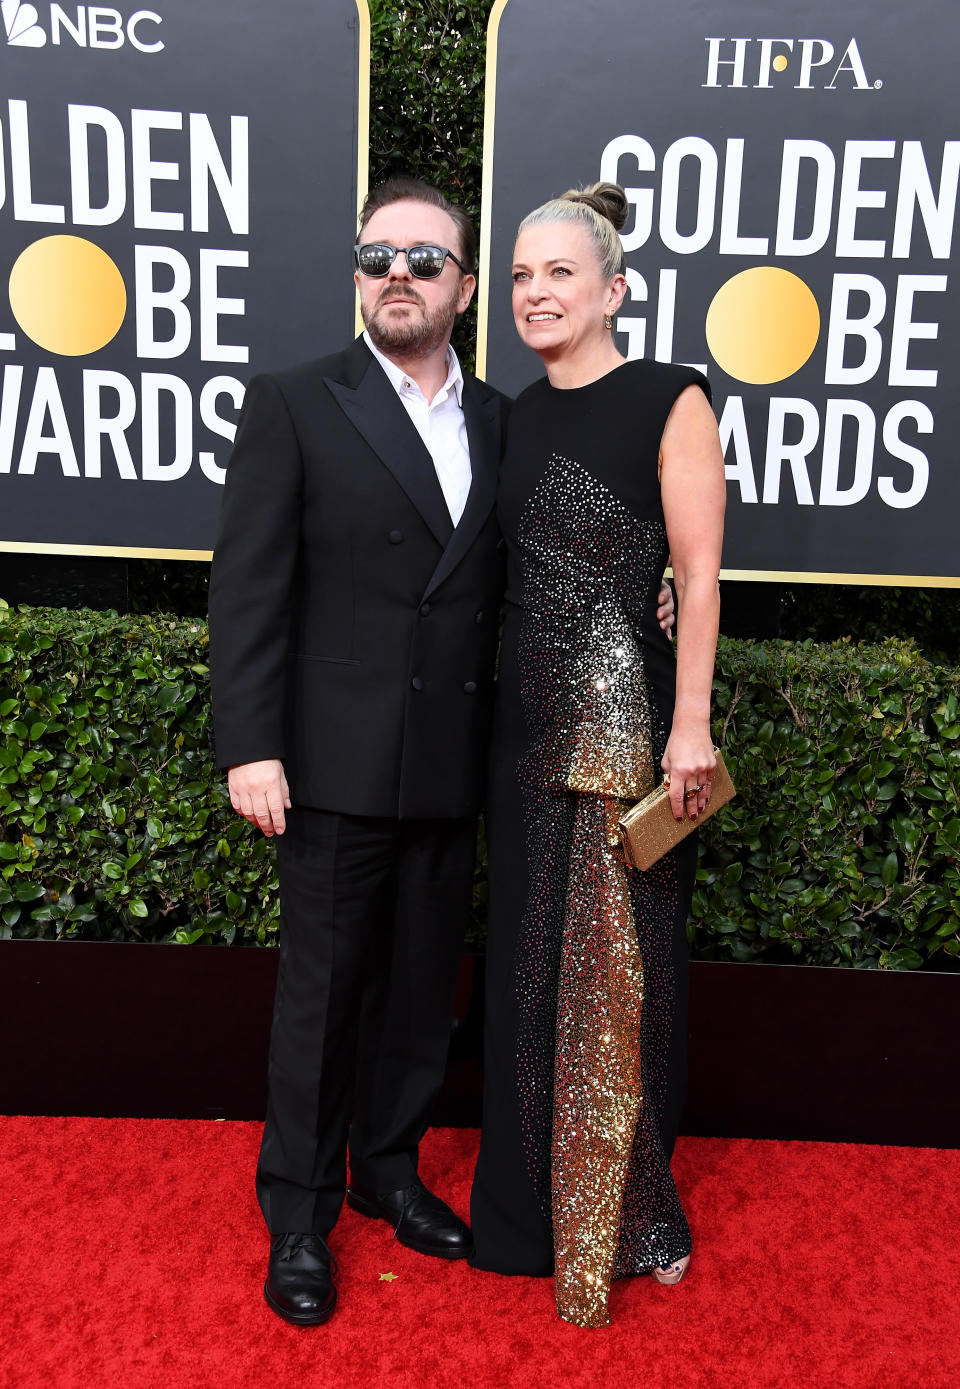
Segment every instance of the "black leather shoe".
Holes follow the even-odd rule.
[[[336,1263],[323,1237],[312,1233],[283,1233],[273,1236],[264,1295],[267,1303],[277,1315],[295,1324],[305,1326],[322,1324],[333,1315],[338,1294],[331,1278],[336,1271]]]
[[[418,1180],[411,1185],[393,1193],[377,1194],[367,1192],[353,1185],[348,1188],[347,1203],[352,1209],[368,1217],[384,1219],[393,1226],[395,1238],[404,1245],[422,1254],[450,1259],[464,1258],[473,1253],[473,1241],[469,1227],[443,1202],[424,1187]]]

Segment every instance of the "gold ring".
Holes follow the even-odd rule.
[[[703,788],[701,784],[696,787],[688,790],[684,793],[684,800],[690,799],[696,796]]]

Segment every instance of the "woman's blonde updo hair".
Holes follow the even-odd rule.
[[[519,225],[518,234],[533,226],[566,222],[579,224],[589,232],[595,248],[603,279],[608,280],[625,271],[625,259],[618,232],[626,223],[629,206],[623,187],[607,182],[599,182],[582,189],[572,189],[530,212]]]

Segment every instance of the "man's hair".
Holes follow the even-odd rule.
[[[359,233],[361,240],[365,228],[371,217],[382,208],[402,200],[417,201],[437,208],[448,214],[455,224],[459,241],[459,258],[471,273],[475,271],[477,258],[477,240],[473,225],[467,213],[434,187],[419,179],[406,175],[396,175],[370,190],[367,194],[361,211]]]

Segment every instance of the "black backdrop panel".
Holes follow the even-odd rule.
[[[488,106],[496,115],[486,168],[486,313],[481,312],[481,366],[495,385],[513,395],[542,372],[538,360],[516,340],[510,307],[510,262],[515,229],[525,212],[570,187],[610,177],[628,188],[633,208],[623,233],[630,288],[615,328],[622,352],[705,366],[711,381],[727,459],[729,509],[724,563],[727,571],[960,582],[955,528],[960,505],[960,401],[952,380],[960,363],[960,304],[953,281],[960,136],[955,71],[960,11],[946,0],[920,0],[909,6],[879,6],[872,0],[811,0],[801,11],[778,0],[662,5],[651,0],[509,0],[493,12]]]
[[[349,261],[357,206],[360,133],[365,137],[368,24],[365,0],[203,0],[164,0],[161,12],[65,5],[3,6],[8,40],[0,51],[0,545],[203,552],[212,548],[226,461],[245,384],[254,373],[333,350],[353,335],[355,302]]]

